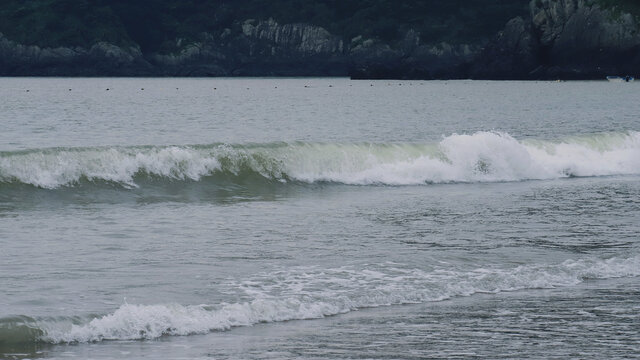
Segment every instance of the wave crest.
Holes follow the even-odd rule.
[[[354,185],[415,185],[429,183],[515,181],[535,179],[549,179],[572,176],[591,176],[640,174],[640,132],[602,134],[567,138],[556,141],[526,140],[520,141],[505,133],[495,132],[478,132],[471,135],[451,135],[436,143],[411,143],[389,144],[354,143],[350,144],[297,142],[250,145],[230,145],[143,147],[75,148],[50,149],[0,153],[0,182],[26,184],[49,189],[75,185],[82,181],[118,183],[126,187],[137,187],[141,177],[157,177],[172,181],[200,181],[205,177],[223,175],[240,182],[248,176],[256,176],[266,181],[315,183],[330,182]]]

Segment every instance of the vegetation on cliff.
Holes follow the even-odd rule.
[[[10,39],[26,45],[53,46],[87,46],[100,41],[105,41],[118,45],[139,44],[143,51],[158,52],[170,52],[177,39],[195,39],[202,33],[220,34],[226,28],[232,28],[247,19],[265,20],[271,18],[281,23],[307,23],[320,26],[345,39],[351,39],[357,36],[391,42],[398,40],[411,28],[422,34],[420,40],[424,43],[442,42],[467,43],[490,37],[502,28],[509,19],[526,13],[529,0],[452,0],[448,1],[436,0],[271,0],[206,0],[5,0],[0,3],[0,32]]]
[[[640,2],[637,0],[595,0],[595,3],[599,5],[604,8],[610,9],[614,9],[615,11],[619,11],[623,12],[630,13],[636,16],[637,18],[640,17]]]
[[[635,0],[272,0],[2,0],[0,4],[0,75],[85,76],[351,76],[355,78],[404,78],[441,79],[464,78],[519,79],[600,78],[609,74],[635,74],[640,63],[640,3]]]

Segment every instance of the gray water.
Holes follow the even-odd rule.
[[[358,81],[338,79],[3,79],[0,87],[0,358],[245,358],[268,359],[297,358],[637,358],[640,351],[640,109],[638,84],[598,82]]]

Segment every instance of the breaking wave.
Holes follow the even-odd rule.
[[[470,135],[452,135],[433,143],[307,143],[303,142],[238,145],[221,144],[190,146],[67,148],[38,149],[14,152],[0,152],[0,184],[24,184],[49,189],[74,186],[84,182],[102,182],[115,183],[125,187],[136,187],[149,178],[158,178],[169,181],[216,181],[217,176],[239,183],[252,176],[265,181],[310,183],[327,182],[355,185],[413,185],[433,183],[515,181],[537,179],[550,179],[575,176],[627,175],[640,174],[640,132],[613,133],[564,138],[554,141],[534,140],[517,140],[508,134],[499,132],[478,132]]]
[[[244,302],[186,306],[178,304],[139,305],[125,303],[112,313],[103,316],[63,318],[34,318],[19,316],[0,319],[0,345],[41,342],[53,344],[91,342],[114,340],[153,339],[163,336],[200,334],[263,323],[321,318],[366,308],[404,304],[433,302],[480,293],[496,293],[520,290],[564,287],[576,285],[586,280],[640,276],[640,255],[623,258],[567,260],[561,263],[546,265],[524,265],[513,268],[493,267],[459,270],[452,270],[437,266],[427,269],[408,269],[399,264],[386,263],[358,268],[350,266],[329,269],[316,267],[299,267],[255,275],[243,281],[230,281],[228,286],[243,294]]]

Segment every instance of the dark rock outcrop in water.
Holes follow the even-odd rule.
[[[452,43],[445,41],[425,42],[418,31],[409,28],[398,42],[360,36],[347,39],[331,33],[323,27],[300,23],[282,24],[272,19],[235,21],[234,25],[217,33],[202,32],[196,40],[176,39],[171,52],[143,51],[138,45],[118,46],[102,41],[87,47],[45,47],[22,45],[0,34],[0,75],[135,76],[349,76],[355,78],[449,78],[507,79],[601,78],[609,74],[634,74],[640,67],[640,27],[635,16],[614,8],[604,9],[590,0],[532,0],[529,15],[513,17],[494,37],[461,43]]]
[[[630,14],[603,9],[598,6],[590,5],[586,0],[534,0],[531,5],[532,21],[541,49],[541,65],[545,67],[544,72],[550,76],[575,78],[596,77],[606,74],[628,74],[638,70],[640,63],[640,34],[637,20]]]
[[[606,75],[617,74],[633,74],[640,69],[640,26],[633,15],[612,9],[606,10],[595,4],[584,0],[533,0],[530,5],[531,17],[527,20],[516,18],[510,21],[506,26],[485,48],[472,64],[472,76],[476,78],[553,79],[579,79],[602,78]]]

